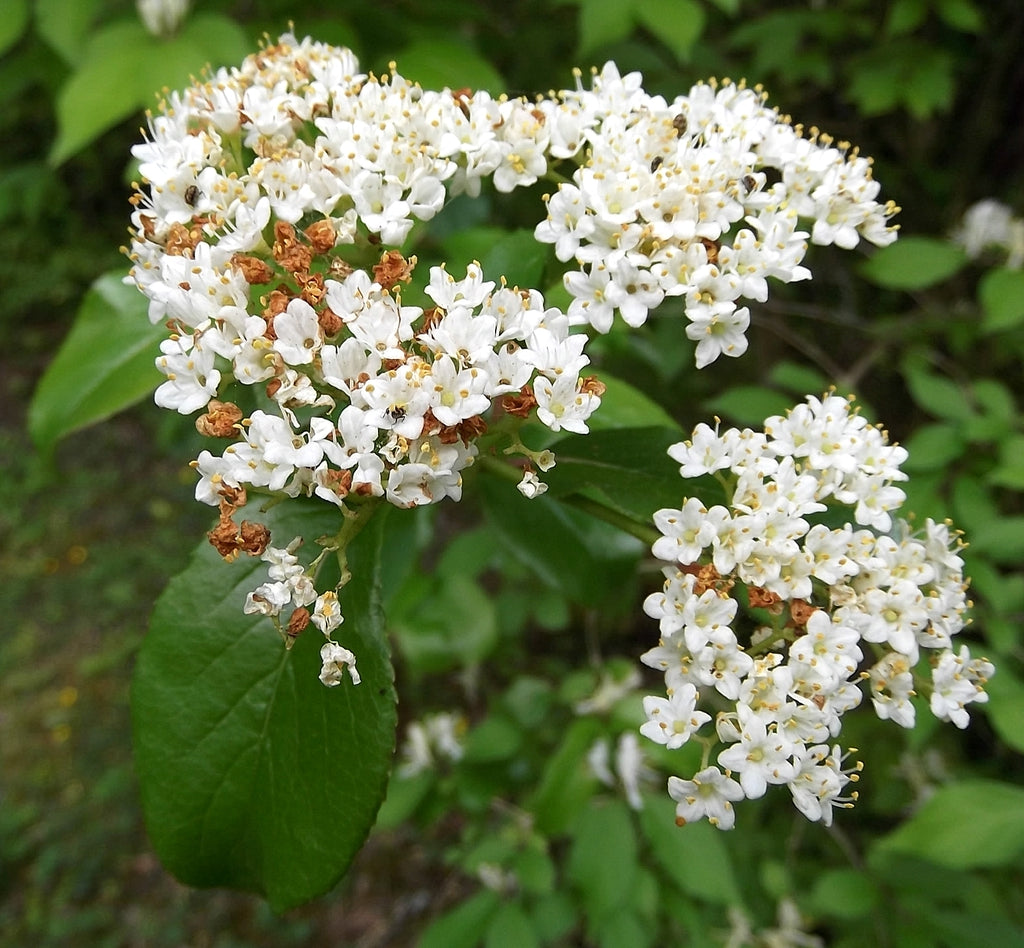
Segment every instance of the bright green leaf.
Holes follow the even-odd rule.
[[[507,760],[515,756],[522,748],[524,737],[523,731],[505,716],[495,714],[486,718],[466,736],[463,759],[468,763]]]
[[[812,394],[816,395],[825,392],[829,386],[829,381],[818,369],[791,362],[781,362],[774,365],[769,374],[769,378],[773,385],[800,396]]]
[[[960,457],[964,453],[965,443],[958,429],[948,424],[930,424],[918,428],[909,438],[904,446],[908,452],[908,457],[903,466],[908,471],[930,471],[942,469]]]
[[[895,0],[890,4],[886,19],[885,34],[888,38],[912,32],[918,28],[924,21],[928,12],[927,0]]]
[[[955,92],[954,63],[952,57],[942,51],[927,47],[915,52],[911,68],[902,86],[903,102],[909,113],[916,118],[924,120],[936,112],[945,111],[951,105]]]
[[[817,877],[812,890],[810,903],[814,910],[827,917],[834,917],[844,919],[854,919],[866,916],[878,906],[881,896],[878,886],[868,873],[861,870],[844,868],[827,870]]]
[[[89,29],[103,5],[103,0],[36,0],[35,5],[36,29],[46,42],[58,52],[68,64],[75,65],[82,55]]]
[[[613,429],[627,428],[658,427],[680,430],[674,419],[657,403],[628,383],[604,372],[594,372],[595,376],[607,387],[601,398],[601,407],[590,418],[588,423],[592,432]]]
[[[1024,558],[1024,516],[1009,516],[999,520],[979,525],[971,530],[970,537],[971,549],[975,554],[983,553],[996,563],[1016,565]]]
[[[167,335],[162,326],[153,327],[147,316],[147,301],[137,288],[123,284],[121,273],[112,273],[99,278],[85,296],[72,328],[39,382],[29,409],[28,426],[34,442],[43,452],[51,452],[57,441],[70,432],[100,421],[137,402],[153,391],[162,377],[153,364],[160,353],[159,342]]]
[[[878,844],[878,854],[894,853],[914,856],[954,869],[1003,866],[1017,859],[1024,851],[1024,788],[989,780],[972,780],[940,786],[914,815]]]
[[[742,906],[743,899],[723,833],[705,821],[694,823],[679,828],[675,823],[675,805],[669,797],[648,795],[644,800],[644,807],[640,812],[640,824],[656,861],[669,878],[687,894],[701,900],[723,906]]]
[[[157,93],[165,88],[176,89],[185,87],[207,67],[239,62],[252,52],[250,40],[240,26],[226,17],[215,14],[199,14],[188,19],[180,31],[174,36],[160,41],[155,57],[145,62],[142,71],[132,80],[139,89],[143,106],[155,105]]]
[[[957,273],[966,264],[966,256],[961,249],[943,240],[920,236],[903,237],[892,244],[878,250],[861,268],[862,275],[872,283],[890,289],[917,290],[940,283]]]
[[[668,46],[680,61],[688,62],[693,46],[702,34],[705,23],[704,9],[694,0],[637,0],[633,5],[633,17],[652,34]]]
[[[629,904],[638,867],[638,853],[636,836],[628,808],[619,799],[601,803],[593,803],[580,813],[572,828],[573,840],[567,864],[568,878],[580,892],[589,917],[593,921],[608,917]]]
[[[576,55],[584,57],[601,48],[628,38],[632,30],[632,4],[626,0],[579,0],[579,46]]]
[[[498,284],[503,276],[508,286],[526,288],[538,286],[550,253],[550,247],[540,243],[534,238],[533,229],[521,229],[510,233],[498,240],[478,258],[482,268],[485,278]]]
[[[647,948],[654,943],[656,935],[649,924],[645,924],[634,910],[627,909],[608,914],[589,927],[592,937],[596,939],[598,948],[622,948],[626,946],[633,948]]]
[[[976,5],[969,0],[938,0],[938,10],[940,18],[948,25],[963,32],[978,33],[984,28],[984,18]]]
[[[539,945],[536,934],[520,903],[513,901],[502,904],[490,920],[484,944],[485,948],[532,948]]]
[[[988,472],[985,479],[988,483],[1017,490],[1024,490],[1024,435],[1016,434],[1001,441],[999,445],[999,460],[997,466]]]
[[[429,925],[417,944],[417,948],[475,948],[480,944],[481,936],[488,922],[498,910],[501,905],[498,894],[490,890],[483,890],[461,903]]]
[[[505,81],[489,62],[481,57],[472,47],[453,39],[428,38],[419,40],[402,50],[396,58],[398,71],[404,78],[420,83],[425,89],[459,88],[482,89],[496,95],[504,91]]]
[[[531,920],[534,928],[544,943],[554,945],[563,944],[562,939],[577,925],[577,908],[567,892],[555,891],[536,900],[533,905],[531,913]]]
[[[78,61],[78,68],[61,89],[57,97],[58,136],[48,157],[52,164],[59,165],[112,126],[140,110],[151,101],[155,90],[149,82],[139,83],[139,74],[148,74],[152,63],[159,55],[158,41],[148,33],[137,19],[110,24],[91,36]]]
[[[974,414],[970,403],[969,394],[962,387],[946,377],[930,373],[925,366],[912,359],[908,359],[904,364],[904,375],[911,394],[917,405],[933,416],[955,422],[969,422]]]
[[[752,385],[735,385],[705,403],[707,409],[736,424],[761,428],[766,417],[776,415],[784,415],[793,405],[792,398],[779,392],[762,386]]]
[[[412,586],[391,601],[391,630],[395,635],[403,655],[414,668],[426,672],[435,672],[476,665],[494,648],[498,637],[496,616],[493,602],[470,576],[461,574],[447,574],[440,577],[415,577]]]
[[[669,428],[646,427],[597,431],[585,437],[570,437],[551,446],[557,460],[556,467],[543,475],[553,498],[596,490],[608,506],[646,522],[652,518],[654,511],[666,507],[678,507],[691,491],[679,475],[679,464],[668,457],[667,448],[681,439],[677,431]]]
[[[135,669],[132,692],[135,757],[144,812],[152,844],[169,872],[193,886],[224,886],[261,892],[277,912],[296,906],[330,889],[346,870],[369,831],[383,797],[395,742],[396,702],[379,604],[380,513],[347,550],[354,579],[340,594],[345,620],[336,637],[356,654],[362,683],[347,681],[330,690],[319,682],[321,636],[311,627],[288,652],[268,619],[241,612],[247,592],[266,579],[265,563],[248,557],[228,565],[204,540],[186,570],[171,581],[157,605]],[[296,536],[313,537],[338,530],[339,514],[318,504],[298,505],[291,501],[261,516],[281,546]]]
[[[21,38],[29,19],[29,7],[28,0],[7,0],[4,7],[3,13],[0,17],[0,54],[4,53]]]
[[[985,712],[988,719],[1004,742],[1019,752],[1024,752],[1024,729],[1021,724],[1024,720],[1024,682],[1015,676],[1009,667],[1000,667],[984,688],[990,697]]]
[[[1024,322],[1024,270],[995,269],[986,273],[979,282],[978,295],[984,313],[982,327],[987,332],[995,332],[1015,328]]]
[[[564,832],[577,813],[587,805],[598,783],[587,761],[587,754],[602,732],[601,723],[593,717],[581,717],[571,722],[555,752],[549,755],[542,775],[531,798],[525,806],[534,816],[538,830],[549,836]]]

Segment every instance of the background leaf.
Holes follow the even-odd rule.
[[[937,284],[949,278],[964,266],[967,258],[961,249],[943,240],[919,236],[906,236],[900,238],[897,242],[879,250],[860,268],[863,276],[870,281],[885,288],[911,290],[920,289]]]
[[[344,873],[369,831],[384,793],[395,740],[396,702],[379,605],[378,559],[380,512],[348,550],[354,579],[340,594],[345,621],[335,638],[356,653],[362,682],[328,689],[319,682],[321,636],[311,626],[288,652],[268,619],[241,613],[246,593],[265,579],[265,563],[248,558],[228,565],[204,540],[187,569],[170,583],[159,601],[134,674],[132,696],[135,753],[144,812],[154,847],[166,867],[181,880],[194,886],[229,886],[263,892],[277,912],[299,904],[330,889]],[[286,513],[271,512],[261,518],[271,527],[275,542],[284,545],[295,536],[310,537],[337,531],[338,511],[288,504]]]
[[[877,857],[890,852],[916,856],[947,867],[960,869],[1004,865],[1018,859],[1024,851],[1024,788],[989,780],[969,780],[940,787],[909,820],[880,842],[876,850]]]
[[[28,420],[30,434],[39,449],[48,454],[60,438],[73,431],[107,418],[137,402],[154,390],[162,377],[153,364],[160,353],[159,343],[167,335],[163,326],[152,326],[147,316],[148,302],[135,286],[123,284],[121,273],[112,273],[99,278],[86,295],[76,317],[74,325],[41,379],[31,402]]]

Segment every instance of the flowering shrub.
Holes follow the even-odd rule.
[[[734,826],[733,804],[784,783],[805,817],[830,824],[833,807],[851,805],[856,771],[839,742],[843,715],[861,703],[863,683],[878,716],[912,727],[914,688],[928,696],[934,715],[962,727],[993,666],[953,646],[968,607],[957,533],[944,524],[897,519],[906,453],[833,393],[766,420],[763,433],[702,427],[668,453],[699,486],[674,509],[655,500],[677,489],[660,476],[651,490],[650,428],[599,428],[603,409],[628,387],[592,366],[586,347],[621,323],[638,330],[654,312],[678,320],[699,368],[746,352],[750,302],[766,301],[770,283],[807,280],[807,242],[848,248],[893,242],[895,205],[880,203],[869,160],[816,130],[806,133],[769,107],[760,88],[704,82],[669,103],[608,63],[585,84],[530,101],[469,90],[428,91],[398,74],[367,76],[349,51],[286,35],[235,69],[219,71],[167,99],[135,152],[142,181],[133,201],[130,280],[147,296],[151,323],[164,327],[156,402],[195,421],[210,445],[195,457],[196,499],[220,511],[208,544],[161,598],[137,668],[133,698],[139,775],[153,842],[168,866],[187,882],[259,889],[278,907],[293,906],[330,887],[350,864],[383,799],[394,748],[395,698],[381,606],[381,566],[392,538],[385,511],[460,500],[470,471],[517,483],[523,497],[572,501],[577,477],[584,510],[650,543],[667,582],[643,607],[660,624],[661,642],[642,662],[665,673],[666,697],[646,697],[640,735],[674,750],[691,741],[704,749],[697,772],[667,781],[678,821]],[[550,184],[531,233],[560,279],[546,289],[516,285],[472,259],[419,268],[415,249],[454,200],[532,188]],[[632,801],[643,769],[634,741],[621,741],[616,767]],[[593,429],[592,447],[559,468],[564,448]],[[345,814],[327,835],[318,803],[327,798]]]

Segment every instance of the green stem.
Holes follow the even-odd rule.
[[[341,528],[337,534],[332,538],[322,541],[325,549],[336,549],[340,573],[339,581],[336,588],[339,589],[348,583],[351,578],[351,574],[347,562],[347,547],[363,529],[379,506],[381,498],[368,498],[358,506],[353,508],[343,506],[342,511],[344,520]]]

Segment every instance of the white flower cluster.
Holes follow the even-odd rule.
[[[939,718],[966,727],[968,702],[988,700],[982,688],[994,668],[986,660],[971,658],[966,646],[954,654],[951,640],[963,628],[968,604],[957,535],[928,519],[920,532],[891,514],[903,501],[901,464],[907,454],[836,395],[825,395],[765,421],[764,432],[730,429],[721,433],[701,424],[690,440],[669,448],[684,478],[712,475],[726,486],[726,504],[707,507],[695,497],[656,513],[655,522],[662,535],[653,545],[654,556],[666,561],[664,589],[645,600],[645,612],[660,623],[660,643],[642,657],[645,664],[664,672],[668,697],[647,696],[642,734],[673,749],[696,737],[706,747],[701,770],[690,779],[671,777],[668,785],[682,823],[706,817],[723,830],[734,825],[734,801],[762,796],[770,784],[788,785],[797,808],[808,818],[830,824],[835,805],[852,805],[844,790],[855,777],[837,743],[843,714],[861,704],[863,681],[878,716],[908,727],[915,725],[914,686],[929,694],[931,711]],[[701,706],[723,706],[713,717]],[[700,733],[713,720],[714,737]]]
[[[573,299],[568,315],[604,333],[610,329],[616,310],[629,326],[638,326],[667,298],[680,297],[690,339],[697,341],[696,362],[702,368],[722,355],[739,356],[745,351],[749,312],[742,299],[767,300],[769,276],[784,282],[806,279],[811,274],[802,264],[809,236],[814,243],[854,248],[862,237],[880,246],[892,242],[897,234],[888,221],[898,208],[876,202],[880,186],[871,178],[871,163],[847,145],[815,132],[809,138],[765,105],[765,94],[740,84],[699,84],[671,102],[643,92],[638,73],[621,77],[612,63],[594,78],[593,89],[560,93],[557,101],[540,106],[550,113],[551,156],[576,159],[579,167],[548,201],[548,218],[535,228],[537,240],[555,244],[557,259],[579,265],[564,278]]]
[[[287,625],[281,629],[289,643],[311,623],[328,639],[321,649],[322,668],[320,679],[326,686],[333,687],[340,683],[346,669],[354,685],[361,681],[357,668],[355,655],[332,639],[332,635],[343,621],[336,592],[331,589],[319,595],[315,589],[313,576],[300,563],[294,551],[301,545],[302,539],[297,536],[287,548],[280,549],[268,546],[261,558],[268,563],[268,580],[248,593],[243,613],[269,616],[280,627],[280,617],[284,609],[293,606]]]
[[[316,496],[350,514],[374,497],[408,508],[462,496],[462,475],[496,413],[508,422],[509,451],[527,458],[519,490],[529,498],[545,491],[533,468],[549,469],[554,457],[522,446],[513,429],[528,417],[554,431],[585,433],[605,387],[584,372],[588,336],[575,325],[607,332],[616,310],[634,327],[667,297],[682,297],[699,365],[744,351],[747,311],[738,300],[767,298],[767,279],[804,280],[805,238],[852,248],[862,236],[882,245],[894,238],[893,205],[880,206],[868,160],[816,133],[807,138],[765,105],[762,93],[733,85],[701,85],[671,103],[644,93],[637,73],[621,77],[612,63],[595,76],[592,90],[578,88],[530,101],[468,90],[427,91],[392,71],[382,78],[364,74],[350,51],[286,34],[235,69],[222,69],[167,98],[135,153],[142,181],[133,199],[130,277],[149,300],[148,318],[169,328],[156,365],[166,378],[154,395],[159,406],[198,417],[199,431],[228,445],[198,454],[196,498],[222,510],[211,541],[226,557],[268,551],[269,533],[232,519],[250,490],[287,497]],[[401,251],[417,223],[432,220],[454,194],[478,195],[485,181],[502,193],[543,179],[562,181],[535,233],[569,269],[564,280],[574,299],[567,313],[547,306],[537,289],[512,287],[472,262],[460,279],[439,265],[418,288],[435,305],[424,308],[403,302],[402,286],[413,282],[416,258]],[[286,604],[301,611],[319,598],[283,574],[257,589],[248,606],[276,617]],[[347,656],[327,649],[324,675],[336,684]],[[571,182],[554,169],[562,161],[574,169]]]
[[[971,259],[978,259],[991,249],[1005,256],[1005,266],[1009,269],[1020,269],[1024,264],[1024,219],[1015,216],[1010,207],[994,199],[985,199],[974,204],[965,212],[961,222],[952,235],[955,242],[960,245]]]

